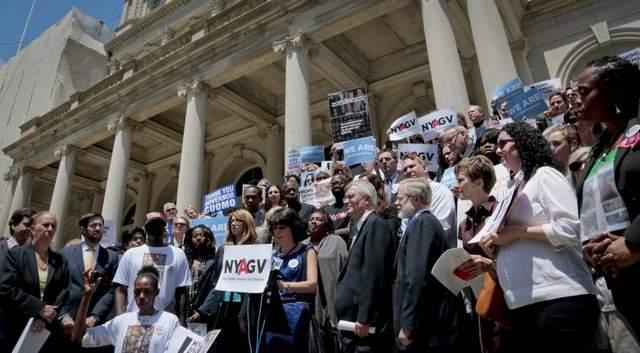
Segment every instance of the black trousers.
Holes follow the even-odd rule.
[[[600,312],[595,295],[580,295],[536,303],[512,310],[513,326],[513,351],[527,353],[586,352],[594,336]]]

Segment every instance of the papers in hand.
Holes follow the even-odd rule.
[[[30,318],[25,327],[21,335],[12,352],[13,353],[38,353],[46,341],[50,334],[50,331],[45,328],[41,331],[37,333],[32,331],[31,327],[35,318]]]
[[[186,353],[206,353],[218,336],[221,331],[219,329],[210,331],[203,337],[181,326],[179,326],[174,332],[168,347],[167,352]]]
[[[355,332],[355,322],[346,321],[344,320],[340,320],[337,326],[338,330],[344,331]],[[369,334],[375,334],[376,328],[370,325],[369,330]]]
[[[500,230],[500,226],[502,225],[510,205],[514,198],[517,189],[519,184],[514,182],[508,189],[504,197],[496,207],[491,215],[485,219],[484,225],[472,239],[467,242],[470,243],[476,243],[480,241],[483,237],[491,233],[497,232]]]
[[[454,248],[446,251],[441,255],[434,265],[431,272],[433,276],[437,279],[449,290],[456,296],[465,286],[470,286],[477,298],[481,289],[484,277],[481,274],[474,277],[469,277],[469,275],[460,269],[461,265],[472,259],[470,254],[462,248]]]

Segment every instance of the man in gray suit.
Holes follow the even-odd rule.
[[[377,196],[375,188],[366,180],[356,180],[346,187],[345,202],[354,227],[355,227],[347,260],[338,278],[336,289],[336,315],[338,319],[356,323],[354,334],[344,333],[343,338],[347,352],[392,352],[393,340],[391,327],[391,288],[394,246],[392,234],[384,219],[376,214]],[[375,329],[375,333],[370,335],[370,329]]]

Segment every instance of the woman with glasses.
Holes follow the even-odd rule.
[[[173,221],[173,244],[175,247],[182,248],[184,243],[186,233],[189,229],[190,221],[187,217],[183,216],[177,216]]]
[[[577,190],[584,238],[591,239],[584,249],[592,263],[604,272],[608,284],[611,289],[616,307],[629,322],[636,334],[640,336],[640,287],[638,281],[640,274],[640,122],[638,115],[640,92],[640,69],[629,61],[616,57],[605,57],[589,62],[578,78],[578,92],[581,98],[584,119],[602,127],[602,132],[598,134],[585,170],[585,176],[578,185]]]
[[[215,344],[215,352],[244,352],[247,340],[244,334],[245,328],[245,322],[240,314],[244,296],[240,293],[212,290],[207,296],[203,303],[188,320],[198,322],[206,320],[210,329],[223,329]],[[225,245],[247,245],[256,243],[257,237],[252,215],[246,210],[240,209],[229,214],[224,244],[218,248],[215,258],[215,273],[213,281],[213,286],[217,283],[222,267]]]
[[[482,237],[480,244],[487,255],[496,259],[496,270],[512,320],[513,337],[519,346],[519,352],[567,351],[585,352],[590,342],[586,337],[593,337],[598,319],[599,311],[591,275],[583,259],[579,234],[580,227],[575,194],[562,172],[562,166],[554,157],[547,142],[539,131],[526,123],[511,123],[502,128],[498,138],[498,154],[503,158],[504,164],[514,175],[511,187],[514,193],[506,213],[497,231]]]

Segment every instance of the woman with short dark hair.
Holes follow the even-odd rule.
[[[640,288],[637,284],[640,277],[640,154],[640,120],[638,116],[640,93],[640,69],[634,64],[618,57],[608,56],[590,62],[578,78],[578,90],[582,103],[581,111],[584,119],[602,128],[591,151],[584,176],[577,186],[577,191],[584,239],[591,239],[585,250],[592,263],[604,271],[616,306],[629,322],[636,334],[640,336]]]
[[[539,131],[526,123],[511,123],[502,128],[497,141],[498,147],[497,153],[503,158],[504,164],[515,175],[510,186],[514,193],[507,212],[502,221],[504,225],[495,232],[483,237],[480,244],[487,255],[496,259],[496,272],[512,317],[514,341],[522,352],[565,351],[584,352],[590,343],[586,337],[593,337],[599,314],[599,310],[591,274],[583,260],[579,235],[580,226],[575,195],[565,176],[561,164],[555,159],[547,142]]]

